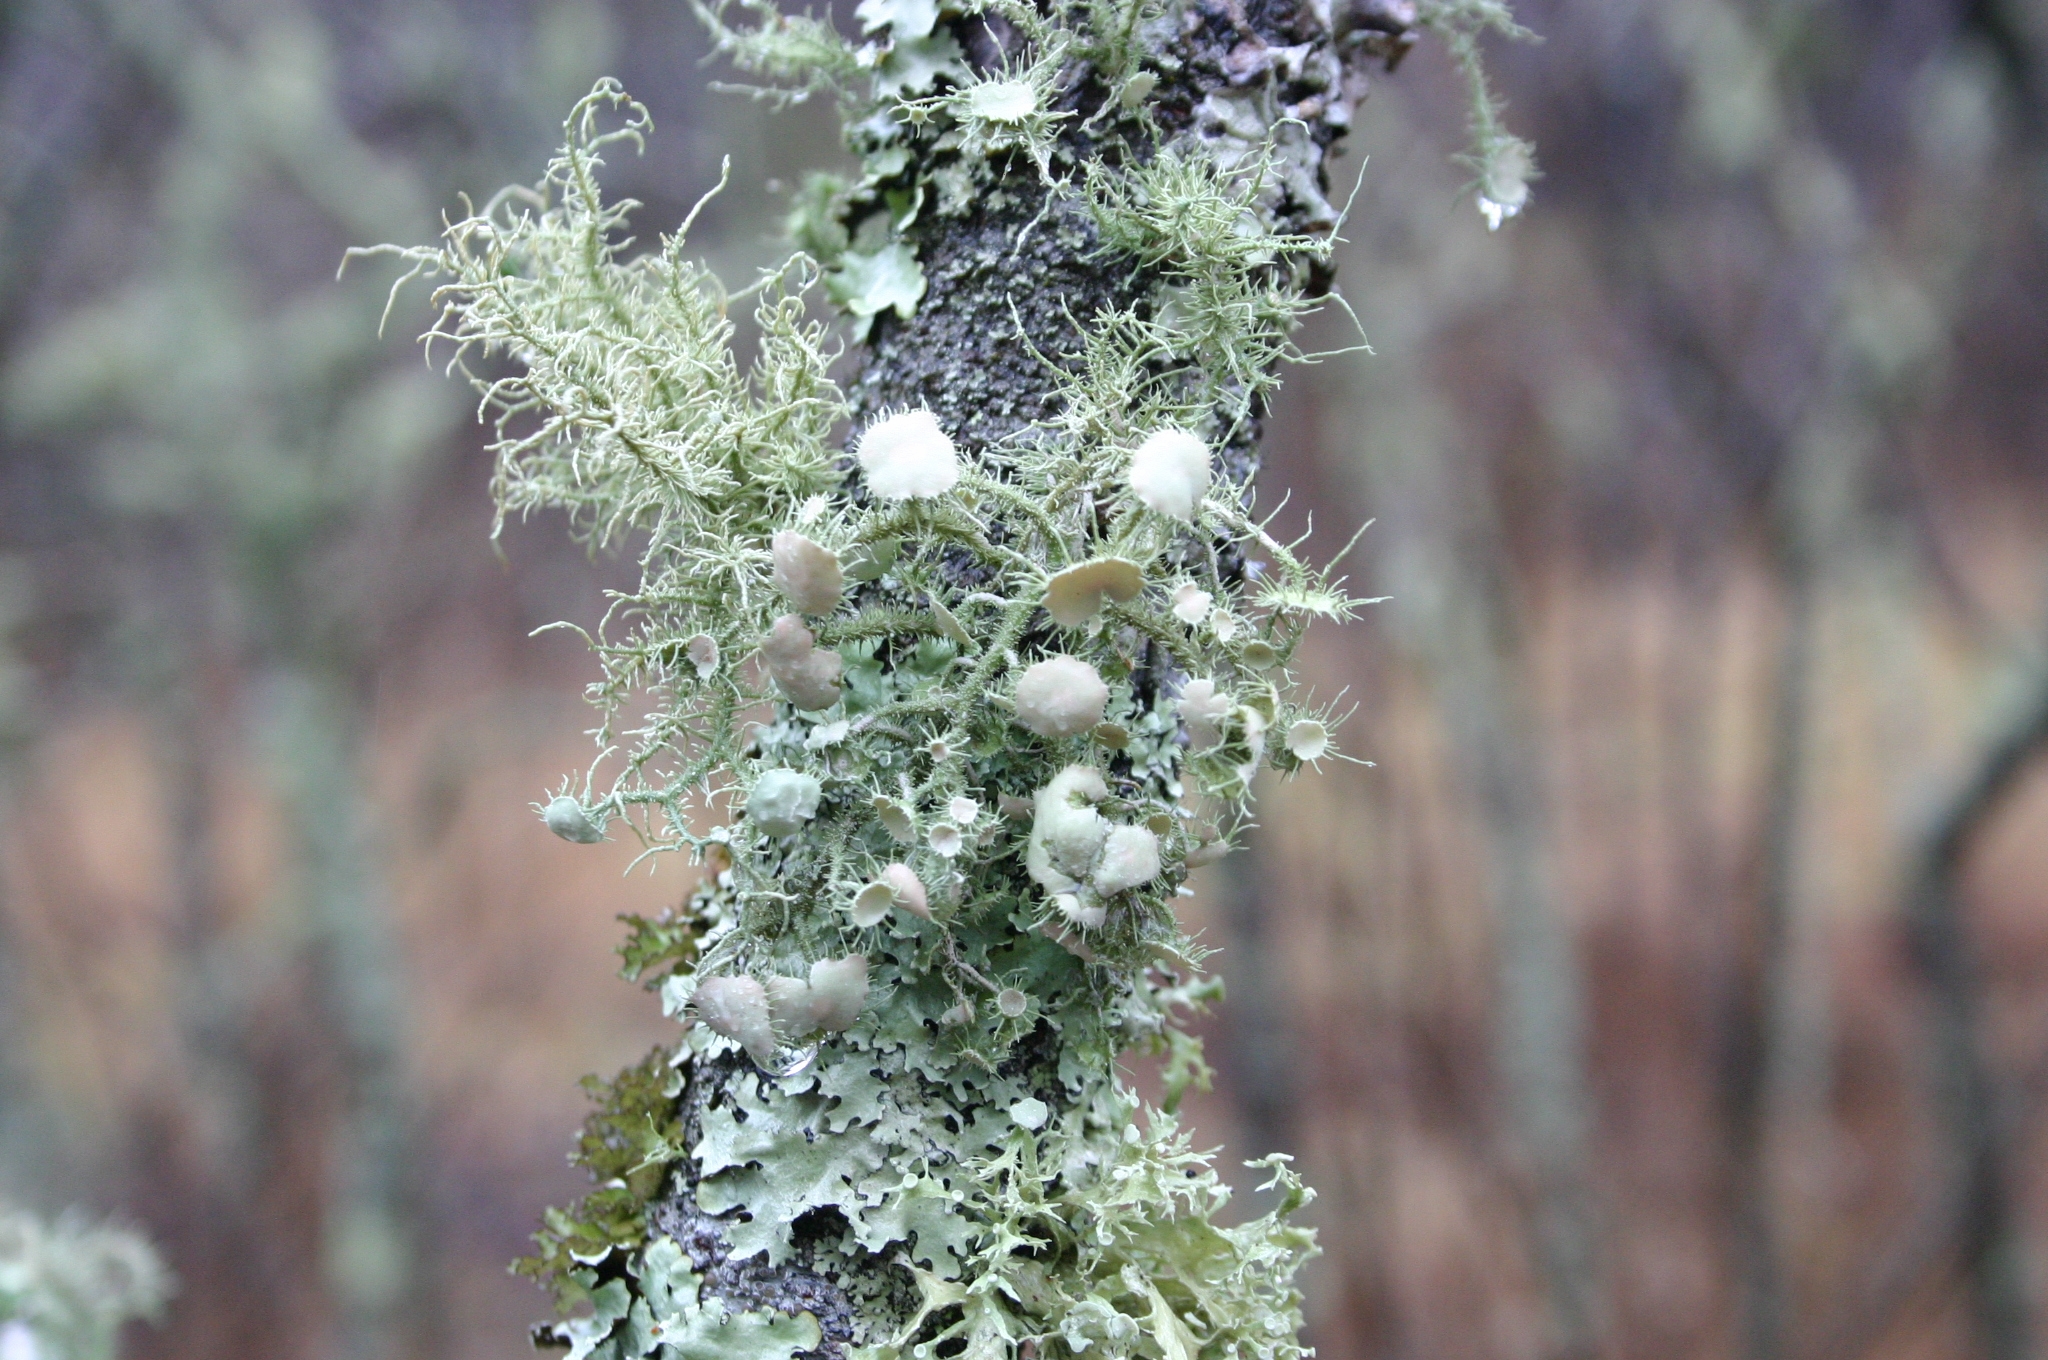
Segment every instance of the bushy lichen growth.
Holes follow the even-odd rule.
[[[171,1279],[153,1248],[136,1231],[118,1226],[91,1224],[73,1212],[50,1222],[24,1211],[0,1206],[0,1355],[61,1360],[113,1360],[121,1326],[132,1318],[157,1316],[171,1291]]]
[[[470,372],[496,425],[500,515],[560,508],[591,545],[636,551],[643,576],[593,631],[602,756],[539,807],[548,826],[572,842],[630,833],[652,853],[685,851],[710,871],[676,912],[631,922],[626,965],[685,1027],[680,1045],[614,1082],[582,1145],[600,1188],[574,1212],[551,1214],[529,1269],[593,1311],[549,1330],[574,1356],[713,1355],[1300,1357],[1297,1270],[1315,1247],[1290,1217],[1310,1196],[1278,1157],[1265,1159],[1274,1210],[1237,1228],[1218,1226],[1227,1189],[1169,1112],[1209,1071],[1176,1019],[1217,994],[1172,909],[1192,867],[1229,849],[1262,766],[1290,773],[1329,754],[1333,715],[1297,692],[1289,667],[1311,621],[1347,619],[1360,603],[1249,511],[1247,452],[1297,322],[1326,288],[1332,210],[1320,157],[1349,114],[1345,51],[1399,55],[1383,2],[1335,27],[1305,8],[1299,46],[1278,50],[1225,11],[1113,0],[1057,11],[1007,1],[862,0],[860,42],[759,0],[699,9],[724,53],[786,100],[833,92],[863,174],[805,184],[789,224],[801,253],[736,294],[687,258],[684,226],[651,250],[629,249],[629,204],[602,199],[603,156],[646,135],[648,114],[608,81],[577,106],[546,179],[451,225],[440,247],[398,252],[440,285],[430,348]],[[1058,347],[1011,314],[1015,348],[1042,369],[1053,416],[974,438],[922,406],[857,410],[838,384],[830,304],[863,336],[919,314],[931,240],[991,204],[1021,206],[1012,254],[1040,228],[1079,241],[1116,284]],[[1115,1067],[1133,1049],[1166,1057],[1167,1110],[1141,1111]],[[739,359],[731,308],[752,307],[751,361]]]

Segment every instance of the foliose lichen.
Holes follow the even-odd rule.
[[[781,100],[835,95],[862,174],[806,182],[788,224],[799,253],[735,293],[686,255],[688,222],[650,251],[626,249],[630,204],[601,196],[603,158],[647,135],[648,113],[608,80],[578,105],[547,176],[450,225],[439,247],[394,251],[440,284],[429,347],[475,378],[495,427],[499,516],[559,509],[590,544],[637,552],[643,577],[594,628],[601,758],[543,807],[546,825],[573,842],[619,830],[707,866],[696,892],[670,914],[630,920],[625,965],[684,1027],[678,1043],[604,1086],[579,1155],[599,1187],[573,1211],[551,1211],[525,1271],[555,1285],[570,1318],[539,1330],[575,1357],[1299,1357],[1297,1271],[1315,1243],[1291,1218],[1310,1196],[1279,1156],[1265,1159],[1272,1211],[1233,1228],[1217,1220],[1229,1191],[1172,1114],[1209,1071],[1179,1021],[1219,993],[1172,909],[1192,867],[1228,850],[1261,767],[1291,773],[1330,754],[1335,716],[1297,690],[1290,664],[1311,621],[1348,619],[1360,603],[1248,508],[1257,427],[1300,318],[1328,292],[1332,207],[1323,161],[1362,93],[1364,60],[1396,61],[1425,21],[1460,38],[1506,14],[1482,3],[1418,11],[1405,0],[1302,0],[1249,11],[1232,0],[1096,0],[1052,9],[1006,0],[861,0],[857,40],[762,0],[698,5],[719,50]],[[1133,1049],[1165,1058],[1165,1108],[1142,1110],[1115,1067]],[[731,308],[752,306],[752,360],[739,360]],[[865,344],[844,387],[840,323]]]

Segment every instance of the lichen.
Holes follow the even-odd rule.
[[[536,1252],[513,1263],[515,1271],[554,1286],[564,1307],[586,1300],[595,1281],[583,1278],[583,1272],[608,1258],[616,1248],[629,1253],[646,1241],[648,1211],[667,1176],[670,1163],[683,1154],[684,1130],[677,1101],[682,1086],[668,1066],[669,1053],[659,1049],[609,1082],[587,1077],[584,1084],[596,1105],[586,1123],[570,1161],[588,1171],[598,1187],[569,1209],[548,1209],[541,1231],[535,1235]]]
[[[52,1221],[0,1203],[0,1356],[47,1356],[52,1360],[113,1360],[122,1326],[132,1318],[158,1318],[172,1290],[171,1277],[147,1239],[128,1227],[90,1223],[73,1210]]]
[[[1261,767],[1290,772],[1330,755],[1335,716],[1298,693],[1291,658],[1311,621],[1348,619],[1361,603],[1250,509],[1251,450],[1298,321],[1327,293],[1331,210],[1321,160],[1361,89],[1350,62],[1404,52],[1410,18],[1278,7],[1254,26],[1238,8],[1109,0],[1052,12],[1012,1],[862,0],[860,42],[760,0],[700,9],[719,49],[783,101],[834,94],[862,175],[807,180],[789,224],[800,253],[736,294],[687,258],[687,222],[652,251],[627,254],[629,205],[601,197],[603,157],[645,138],[648,114],[607,80],[577,107],[546,178],[450,225],[440,246],[394,251],[439,284],[429,347],[475,378],[496,427],[500,516],[559,509],[591,545],[637,551],[642,578],[592,631],[601,757],[544,807],[548,826],[576,842],[620,832],[707,866],[699,888],[670,914],[631,920],[625,965],[684,1027],[678,1043],[605,1087],[579,1156],[600,1187],[572,1212],[552,1211],[526,1269],[590,1312],[544,1330],[579,1356],[1007,1356],[1298,1357],[1296,1274],[1314,1239],[1289,1219],[1309,1196],[1281,1159],[1264,1159],[1278,1205],[1248,1225],[1218,1225],[1228,1190],[1170,1113],[1209,1073],[1182,1019],[1218,994],[1172,910],[1192,868],[1229,850]],[[1133,1049],[1166,1058],[1166,1109],[1142,1110],[1115,1066]],[[750,367],[735,356],[729,308],[749,298],[759,336]],[[867,342],[852,389],[838,385],[837,324]]]

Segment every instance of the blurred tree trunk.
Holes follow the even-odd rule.
[[[229,919],[219,862],[221,763],[236,737],[207,601],[211,593],[203,570],[174,549],[157,567],[162,594],[152,602],[158,629],[170,624],[182,636],[156,685],[149,711],[167,795],[174,911],[169,936],[174,991],[170,1014],[183,1080],[175,1094],[159,1098],[136,1119],[137,1162],[154,1185],[153,1203],[170,1256],[195,1276],[235,1278],[239,1287],[226,1297],[203,1289],[174,1316],[173,1348],[221,1353],[268,1346],[283,1360],[310,1354],[304,1337],[278,1335],[306,1305],[302,1282],[295,1278],[289,1245],[265,1218],[266,1189],[291,1166],[293,1131],[269,1115],[281,1103],[268,1091],[259,1052],[258,1015],[266,990],[277,984],[281,963],[269,941]]]
[[[382,862],[366,792],[363,741],[369,719],[352,676],[298,668],[270,676],[262,696],[264,736],[296,854],[297,882],[291,887],[302,950],[312,963],[323,1027],[335,1036],[342,1070],[344,1116],[336,1130],[332,1157],[330,1222],[324,1227],[323,1264],[340,1318],[340,1360],[383,1360],[435,1350],[434,1320],[440,1315],[415,1173],[418,1117],[404,1057],[408,1004],[388,892],[375,866]]]
[[[1296,1112],[1300,1108],[1294,1055],[1306,1039],[1289,1009],[1274,953],[1278,942],[1268,917],[1273,904],[1261,889],[1266,880],[1260,868],[1263,857],[1259,834],[1255,829],[1240,849],[1225,858],[1215,871],[1221,886],[1221,919],[1225,970],[1230,980],[1225,1062],[1232,1079],[1232,1090],[1243,1121],[1245,1145],[1261,1150],[1300,1153]]]
[[[25,85],[57,93],[55,105],[39,111],[34,137],[15,140],[0,165],[0,370],[22,340],[24,300],[37,275],[35,265],[60,225],[66,196],[87,160],[81,149],[98,136],[102,109],[92,95],[104,74],[89,43],[79,41],[80,17],[50,0],[0,6],[0,90]],[[0,896],[0,1195],[19,1176],[25,1196],[31,1175],[46,1178],[52,1155],[44,1114],[24,1062],[29,1015],[21,1002],[24,971],[14,949],[6,899]],[[24,756],[35,738],[45,695],[35,693],[30,665],[16,653],[16,634],[35,623],[37,583],[30,554],[0,557],[0,819],[11,819],[21,792]],[[52,43],[52,34],[71,41]]]
[[[1457,475],[1423,420],[1367,438],[1359,461],[1366,500],[1379,516],[1382,575],[1401,645],[1427,674],[1468,786],[1478,805],[1494,931],[1493,1066],[1509,1151],[1525,1173],[1531,1194],[1533,1247],[1553,1327],[1546,1355],[1579,1358],[1597,1353],[1604,1323],[1597,1225],[1589,1171],[1591,1092],[1586,1070],[1584,981],[1569,923],[1561,909],[1550,854],[1549,807],[1505,570],[1490,482]],[[1369,423],[1362,412],[1347,412],[1357,429],[1387,424],[1387,412],[1376,408]]]
[[[1801,975],[1792,942],[1798,895],[1805,778],[1810,753],[1823,535],[1817,503],[1824,453],[1809,440],[1784,461],[1771,510],[1772,549],[1783,597],[1784,614],[1774,665],[1755,905],[1747,928],[1738,934],[1734,991],[1724,1057],[1730,1167],[1734,1188],[1734,1255],[1743,1304],[1742,1345],[1749,1360],[1775,1360],[1784,1354],[1791,1323],[1787,1267],[1777,1221],[1772,1169],[1773,1114],[1791,1083],[1783,1076],[1798,1042]]]

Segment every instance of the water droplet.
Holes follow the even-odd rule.
[[[786,1078],[802,1074],[815,1060],[821,1046],[816,1040],[802,1045],[777,1045],[767,1063],[756,1062],[757,1068],[771,1077]]]

